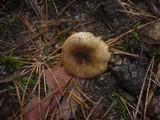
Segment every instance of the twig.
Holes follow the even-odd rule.
[[[107,107],[107,111],[104,113],[102,117],[105,118],[112,108],[117,104],[118,98],[117,99],[113,101],[111,105],[110,105],[108,109]]]
[[[153,75],[150,73],[148,80],[149,78],[149,80],[147,88],[147,91],[145,101],[144,111],[143,120],[146,120],[146,114],[148,105],[150,101],[153,96],[156,86],[155,82],[154,82],[152,87],[151,85]],[[153,57],[153,62],[151,66],[151,70],[149,71],[153,71],[154,62],[154,58]],[[156,78],[155,77],[155,79],[156,79]]]
[[[103,98],[103,96],[96,104],[88,115],[86,119],[86,120],[90,120],[89,119],[91,116],[93,112],[97,106],[101,101]]]
[[[126,35],[134,31],[134,29],[132,29],[128,30],[128,31],[117,36],[114,38],[110,38],[112,39],[105,40],[105,42],[108,46],[112,46],[116,44],[120,39],[121,38]],[[141,29],[146,26],[156,22],[157,21],[159,21],[160,19],[150,22],[147,23],[137,27],[138,30]]]
[[[110,46],[109,51],[113,53],[111,54],[120,54],[129,56],[137,58],[139,58],[139,55],[128,53],[114,48],[112,48]]]
[[[122,101],[125,106],[125,108],[126,108],[131,120],[134,120],[128,107],[126,103],[127,103],[122,97],[121,99]],[[128,102],[128,104],[129,104],[129,103]]]
[[[151,66],[153,62],[153,59],[152,59],[150,64],[149,65],[149,66],[146,72],[143,82],[140,93],[138,100],[138,101],[135,112],[133,114],[135,120],[137,118],[137,114],[139,110],[140,104],[142,97],[142,96],[146,82],[148,74],[150,70]]]
[[[57,16],[59,13],[57,7],[54,1],[55,0],[52,0],[53,5],[55,9]]]
[[[73,0],[61,10],[58,15],[59,16],[70,6],[74,1],[75,3],[75,0]]]

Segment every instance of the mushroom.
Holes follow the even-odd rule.
[[[76,33],[67,38],[62,47],[62,60],[63,66],[66,72],[69,73],[69,74],[79,78],[90,78],[95,77],[99,75],[104,72],[107,68],[109,60],[110,60],[111,54],[108,50],[109,47],[105,43],[100,37],[95,37],[92,33],[86,32],[79,32],[77,33]]]

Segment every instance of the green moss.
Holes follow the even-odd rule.
[[[121,120],[130,120],[130,119],[127,113],[127,110],[121,98],[122,95],[120,93],[116,93],[116,92],[112,94],[113,99],[117,100],[116,106],[115,104],[116,109],[121,117]]]
[[[128,42],[125,49],[128,50],[134,47],[137,47],[135,46],[140,44],[139,36],[138,27],[139,27],[141,23],[140,22],[136,22],[133,26],[133,30],[130,34]]]
[[[12,55],[12,53],[8,56],[6,56],[0,57],[0,65],[4,65],[8,68],[9,68],[10,71],[13,72],[17,69],[21,67],[23,64],[23,63],[16,60]]]
[[[152,57],[159,56],[160,54],[160,48],[155,50],[153,49],[154,50],[149,50],[144,53],[149,57]]]
[[[140,26],[140,22],[139,22],[135,23],[135,25],[133,27],[133,31],[131,33],[131,37],[129,43],[130,46],[134,46],[135,44],[139,42],[139,38],[138,27]]]
[[[59,38],[61,41],[65,41],[69,36],[68,33],[64,33],[60,35]]]
[[[17,79],[20,85],[22,85],[26,86],[27,83],[29,78],[25,77],[20,77]],[[30,79],[28,85],[30,86],[34,86],[36,84],[37,80],[33,79]]]

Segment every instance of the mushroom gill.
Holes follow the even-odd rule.
[[[108,46],[106,45],[104,41],[102,41],[100,37],[95,37],[92,33],[86,32],[79,32],[77,33],[76,33],[67,38],[62,47],[62,60],[63,66],[66,72],[76,77],[81,78],[91,78],[97,76],[105,71],[107,68],[109,60],[110,60],[111,54],[108,50]]]

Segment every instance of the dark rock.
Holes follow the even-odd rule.
[[[130,93],[130,94],[135,95],[139,95],[144,78],[145,77],[146,69],[144,65],[137,61],[132,62],[132,60],[126,58],[122,58],[118,56],[112,56],[111,60],[110,61],[109,68],[111,72],[112,72],[115,77],[116,81],[117,79],[117,83],[119,83],[123,88],[124,89]]]

